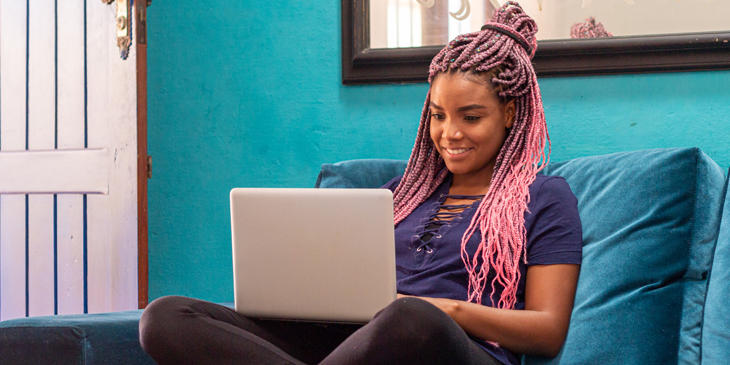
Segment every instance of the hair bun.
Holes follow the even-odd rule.
[[[571,38],[592,38],[613,37],[613,34],[605,29],[602,23],[596,21],[594,17],[591,16],[583,22],[576,23],[572,25],[571,30]]]
[[[513,1],[508,1],[500,8],[496,10],[492,18],[487,24],[491,23],[495,23],[515,33],[520,35],[527,43],[531,52],[528,49],[528,54],[532,57],[537,47],[537,43],[536,34],[538,30],[536,22],[528,15],[524,11],[518,3]]]

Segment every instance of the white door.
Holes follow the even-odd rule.
[[[0,320],[30,316],[103,312],[138,308],[137,258],[138,254],[137,113],[136,53],[133,46],[126,61],[120,58],[116,40],[116,4],[107,5],[98,0],[0,0]]]

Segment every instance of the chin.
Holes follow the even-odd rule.
[[[464,166],[460,165],[451,165],[447,163],[446,166],[449,171],[453,174],[455,175],[459,175],[469,173],[470,169]]]

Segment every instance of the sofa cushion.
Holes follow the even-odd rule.
[[[709,279],[707,295],[704,310],[704,318],[702,336],[702,364],[713,365],[722,365],[727,364],[730,357],[730,307],[727,301],[730,296],[730,193],[728,193],[728,181],[730,181],[730,172],[728,172],[725,188],[725,198],[721,224]]]
[[[402,175],[406,167],[407,161],[397,160],[373,159],[344,161],[333,164],[323,164],[315,185],[318,188],[379,188],[396,176]]]
[[[0,322],[0,363],[7,364],[156,364],[140,347],[138,325],[142,310],[109,313],[36,317],[9,320]]]
[[[526,363],[575,364],[606,363],[637,364],[698,364],[700,360],[700,345],[702,314],[707,279],[719,227],[724,175],[718,165],[697,148],[648,150],[582,158],[550,164],[545,170],[546,174],[563,176],[577,197],[584,233],[583,261],[568,336],[560,353],[555,359],[526,358]]]
[[[583,262],[568,336],[560,354],[554,359],[526,357],[524,363],[577,364],[605,363],[648,364],[699,363],[702,310],[711,258],[718,232],[724,175],[719,166],[696,147],[647,150],[581,158],[550,164],[542,173],[564,177],[578,198],[584,237]],[[323,166],[318,187],[377,187],[404,171],[405,161],[361,160]]]

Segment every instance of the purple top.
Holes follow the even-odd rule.
[[[450,223],[441,225],[432,237],[425,242],[422,237],[427,231],[425,227],[446,199],[451,185],[451,173],[430,197],[395,227],[397,291],[402,294],[420,296],[467,300],[468,274],[461,258],[461,240],[480,201],[476,201],[453,218]],[[529,189],[530,199],[525,217],[527,265],[570,264],[580,264],[582,256],[582,229],[577,207],[577,200],[563,177],[538,175]],[[516,355],[502,348],[497,348],[484,341],[472,338],[479,345],[504,364],[520,364]],[[524,309],[526,264],[520,262],[521,279],[518,285],[516,309]],[[489,298],[490,286],[494,273],[489,273],[482,305],[493,306],[499,299],[502,289],[496,286],[494,295]],[[467,244],[467,252],[472,257],[480,241],[480,234],[478,228]],[[393,179],[382,187],[394,191],[403,176]]]

